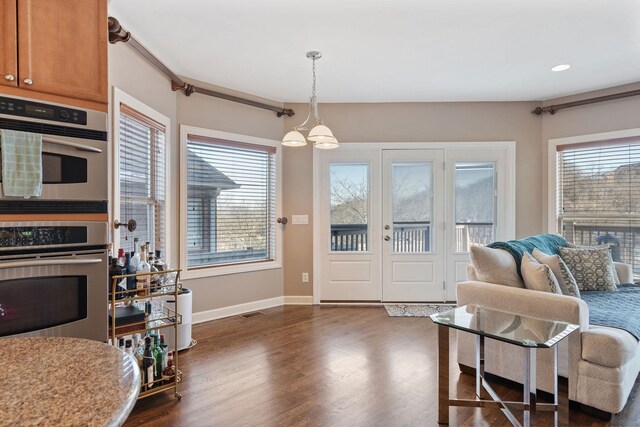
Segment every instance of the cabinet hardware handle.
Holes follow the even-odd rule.
[[[5,74],[5,79],[8,81],[14,81],[15,79],[15,77],[11,74],[7,74],[6,76]]]
[[[33,82],[30,78],[26,78],[25,80],[24,78],[24,83],[28,85],[29,85],[33,84]]]
[[[134,219],[130,219],[129,221],[125,223],[121,223],[120,221],[116,219],[113,224],[115,229],[119,229],[120,226],[126,226],[127,230],[131,232],[135,231],[137,227],[137,223]]]

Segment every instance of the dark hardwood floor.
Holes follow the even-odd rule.
[[[436,355],[436,328],[429,318],[390,318],[382,307],[339,307],[285,306],[266,310],[263,315],[250,318],[232,317],[193,326],[193,335],[198,341],[196,348],[180,353],[180,362],[184,380],[181,386],[182,400],[176,400],[170,392],[148,398],[137,403],[125,425],[184,426],[433,426],[437,424]],[[640,426],[640,384],[639,380],[624,411],[605,422],[576,411],[571,411],[571,426]],[[496,409],[451,408],[450,423],[455,426],[494,426],[509,425],[500,411]],[[451,359],[451,392],[471,399],[474,392],[474,377],[459,372],[453,351]],[[494,388],[507,400],[521,399],[520,391],[497,384]],[[552,425],[552,419],[546,414],[537,425]]]

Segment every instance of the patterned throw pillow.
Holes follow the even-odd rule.
[[[600,247],[576,247],[572,248],[564,247],[559,248],[560,255],[574,277],[581,291],[618,291],[613,273],[614,266],[611,259],[609,247],[605,245]]]
[[[537,261],[548,266],[551,270],[556,278],[562,291],[562,294],[579,298],[580,296],[580,292],[575,279],[562,259],[559,255],[549,255],[535,248],[532,254]]]
[[[522,259],[521,270],[524,279],[525,287],[528,289],[545,292],[549,292],[562,295],[562,291],[558,282],[550,267],[537,261],[531,254],[525,252]]]

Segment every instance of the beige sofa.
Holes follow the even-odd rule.
[[[560,345],[569,347],[569,364],[560,362],[559,370],[561,375],[569,378],[569,399],[614,415],[623,409],[640,370],[640,343],[629,333],[620,329],[589,325],[589,312],[587,304],[579,298],[477,281],[473,267],[468,267],[468,281],[457,284],[457,301],[459,306],[472,303],[528,316],[569,322],[579,325],[581,334],[573,333],[569,340],[562,341]],[[485,346],[486,372],[523,384],[524,372],[524,351],[511,345],[487,339]],[[553,392],[553,366],[551,350],[538,350],[537,389],[549,392]],[[464,367],[475,368],[475,342],[472,335],[458,331],[457,349],[458,363]],[[632,267],[625,264],[615,263],[621,283],[633,283]]]

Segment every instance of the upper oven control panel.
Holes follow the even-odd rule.
[[[51,121],[83,125],[87,124],[87,111],[54,105],[42,103],[21,99],[4,97],[0,97],[0,114],[4,114],[38,119],[42,119]]]
[[[59,245],[87,244],[87,227],[83,226],[53,226],[51,227],[41,226],[39,227],[0,227],[0,247],[6,248]]]

